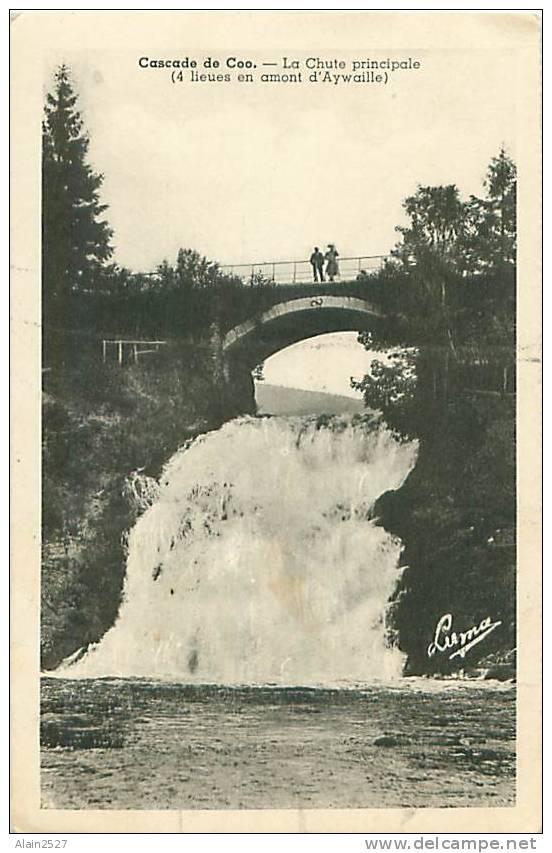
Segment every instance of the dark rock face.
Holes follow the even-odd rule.
[[[116,729],[107,722],[97,725],[92,715],[76,715],[72,716],[50,713],[42,717],[40,727],[40,742],[43,747],[55,748],[55,747],[75,749],[114,748],[121,748],[125,742],[124,733],[120,728]]]
[[[226,380],[223,393],[220,398],[222,409],[222,420],[226,421],[239,415],[256,413],[255,390],[253,377],[248,367],[240,362],[233,361],[229,363],[226,372]]]
[[[484,672],[484,677],[487,681],[492,679],[502,681],[516,680],[516,669],[515,664],[509,663],[498,663],[491,666]]]
[[[417,464],[401,488],[380,496],[375,511],[383,527],[400,538],[404,547],[401,559],[404,569],[390,604],[389,624],[398,637],[400,649],[407,654],[406,675],[448,676],[461,671],[468,675],[476,667],[484,668],[497,662],[503,662],[516,643],[516,593],[515,406],[510,398],[479,398],[458,392],[443,408],[438,420],[432,416],[420,429],[420,449]],[[452,614],[454,632],[458,635],[480,625],[485,618],[501,623],[483,641],[470,647],[464,658],[443,651],[427,654],[439,623],[445,614]],[[506,679],[516,675],[512,670],[502,670]]]

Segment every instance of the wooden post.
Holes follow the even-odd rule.
[[[210,325],[210,342],[212,369],[212,373],[214,382],[224,384],[225,376],[225,365],[226,361],[223,354],[222,341],[222,335],[219,323],[215,321]]]
[[[296,283],[296,281],[297,265],[295,261],[293,265],[293,283]]]
[[[122,365],[123,361],[123,345],[122,341],[118,341],[118,361],[119,365]]]
[[[133,350],[134,362],[136,365],[138,362],[138,348],[136,342],[133,346]]]
[[[102,343],[102,359],[105,364],[106,361],[106,340],[103,340]]]

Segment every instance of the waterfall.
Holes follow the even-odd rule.
[[[375,500],[385,491],[399,488],[416,461],[417,443],[399,443],[385,427],[368,417],[347,415],[324,418],[306,417],[239,418],[181,448],[172,456],[155,487],[142,490],[149,504],[130,533],[123,599],[116,622],[101,641],[73,663],[67,661],[57,673],[67,677],[132,676],[200,683],[243,684],[325,685],[388,679],[401,675],[403,655],[386,641],[385,608],[398,580],[401,544],[372,518]]]

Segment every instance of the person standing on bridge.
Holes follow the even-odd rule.
[[[332,283],[336,275],[339,275],[339,268],[337,260],[338,254],[339,254],[334,244],[328,244],[328,250],[325,255],[325,259],[327,263],[326,268],[326,274]]]
[[[310,262],[313,269],[313,277],[315,282],[319,281],[324,283],[324,255],[320,252],[319,247],[314,247],[314,250],[310,257]]]

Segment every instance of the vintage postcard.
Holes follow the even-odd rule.
[[[13,461],[12,666],[12,827],[17,832],[411,831],[534,832],[540,831],[540,431],[541,153],[539,12],[90,11],[13,12],[11,24]]]

